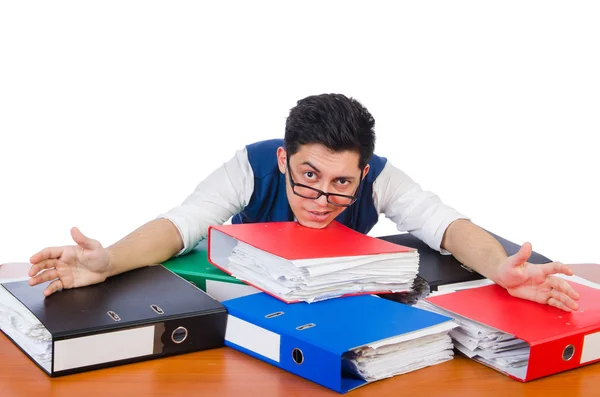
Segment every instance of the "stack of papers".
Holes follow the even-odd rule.
[[[12,339],[34,360],[44,367],[48,368],[51,366],[52,350],[52,336],[39,320],[29,310],[23,310],[22,304],[0,284],[0,329],[8,336]]]
[[[393,253],[345,257],[289,260],[256,248],[239,240],[228,256],[228,263],[221,264],[225,270],[233,276],[264,291],[271,293],[286,301],[299,301],[314,302],[349,294],[387,292],[401,292],[410,291],[418,272],[418,251],[414,250],[400,255]]]
[[[425,298],[431,294],[430,287],[426,280],[419,276],[414,279],[412,286],[412,290],[407,292],[393,293],[389,293],[379,294],[378,296],[385,299],[397,302],[408,305],[413,305],[421,299]]]
[[[343,355],[343,367],[346,372],[368,381],[374,381],[414,371],[419,369],[438,364],[451,360],[454,356],[453,343],[447,332],[458,326],[455,322],[447,322],[422,331],[414,332],[384,341],[357,348]]]
[[[467,357],[522,379],[526,377],[530,351],[529,344],[509,334],[461,316],[436,306],[425,300],[421,300],[414,306],[451,317],[459,326],[449,332],[455,348]]]

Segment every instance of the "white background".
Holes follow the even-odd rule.
[[[0,13],[0,262],[25,261],[43,246],[71,244],[69,230],[74,225],[107,246],[155,216],[180,203],[209,172],[250,141],[283,136],[286,115],[297,99],[313,94],[336,91],[359,99],[375,116],[378,152],[480,225],[518,243],[531,241],[535,250],[564,263],[598,262],[598,225],[600,221],[598,186],[598,133],[600,129],[600,7],[597,2],[513,1],[492,2],[470,1],[377,2],[323,1],[268,1],[210,2],[107,1],[99,2],[2,2]],[[395,234],[394,225],[383,217],[371,235]]]

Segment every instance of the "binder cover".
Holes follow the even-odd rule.
[[[344,354],[355,348],[387,339],[442,327],[456,325],[450,318],[410,306],[400,304],[371,295],[363,295],[332,299],[320,302],[287,304],[264,293],[260,293],[223,302],[229,312],[225,345],[340,393],[345,393],[370,382],[344,372],[342,361]]]
[[[35,339],[27,339],[12,327],[2,327],[2,331],[33,361],[50,376],[60,376],[100,368],[224,346],[224,339],[227,316],[224,306],[199,289],[162,266],[158,265],[137,269],[109,278],[105,282],[85,287],[64,290],[47,297],[42,296],[48,282],[32,287],[25,281],[7,283],[0,285],[0,308],[16,307],[20,314],[12,314],[15,320],[34,315],[41,324],[27,331]],[[50,354],[47,361],[40,355],[31,354],[34,348],[38,348],[44,343],[49,343]],[[43,333],[49,335],[49,341],[41,341]]]
[[[419,253],[419,277],[423,278],[429,285],[431,291],[437,291],[438,287],[453,284],[484,279],[482,275],[464,266],[453,255],[443,255],[439,252],[431,248],[421,240],[409,233],[376,237],[382,240],[417,249]],[[488,231],[504,248],[509,256],[515,254],[521,246]],[[534,264],[539,264],[551,262],[550,259],[534,251],[528,261]]]
[[[579,310],[574,312],[568,312],[549,306],[511,296],[505,289],[495,284],[428,297],[424,300],[450,312],[511,335],[529,344],[530,350],[525,377],[521,378],[492,367],[510,377],[524,382],[587,365],[600,360],[600,290],[585,286],[568,280],[580,295]]]
[[[209,259],[213,264],[221,252],[225,252],[216,244],[225,244],[221,241],[213,241],[222,236],[247,243],[255,247],[288,260],[293,260],[356,256],[367,255],[405,253],[414,251],[414,249],[387,242],[355,231],[334,220],[327,228],[319,229],[305,227],[295,222],[272,222],[245,224],[215,225],[209,227],[208,250]]]

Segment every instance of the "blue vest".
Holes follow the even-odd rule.
[[[249,162],[254,174],[254,190],[248,205],[231,219],[233,224],[245,223],[293,221],[294,215],[288,203],[286,192],[287,177],[279,171],[277,160],[277,148],[284,145],[283,139],[272,139],[251,144],[246,146]],[[359,197],[357,201],[341,213],[335,220],[359,232],[367,234],[380,218],[376,210],[373,199],[373,183],[386,164],[386,158],[373,155],[370,163],[370,170],[360,186]]]

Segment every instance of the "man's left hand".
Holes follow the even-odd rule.
[[[552,262],[538,265],[527,262],[532,252],[532,247],[530,243],[525,243],[516,254],[508,257],[497,269],[498,273],[495,282],[505,288],[513,296],[553,306],[568,312],[578,309],[578,305],[575,301],[579,299],[579,295],[567,281],[551,274],[558,274],[573,275],[573,271],[566,265],[559,262]]]

